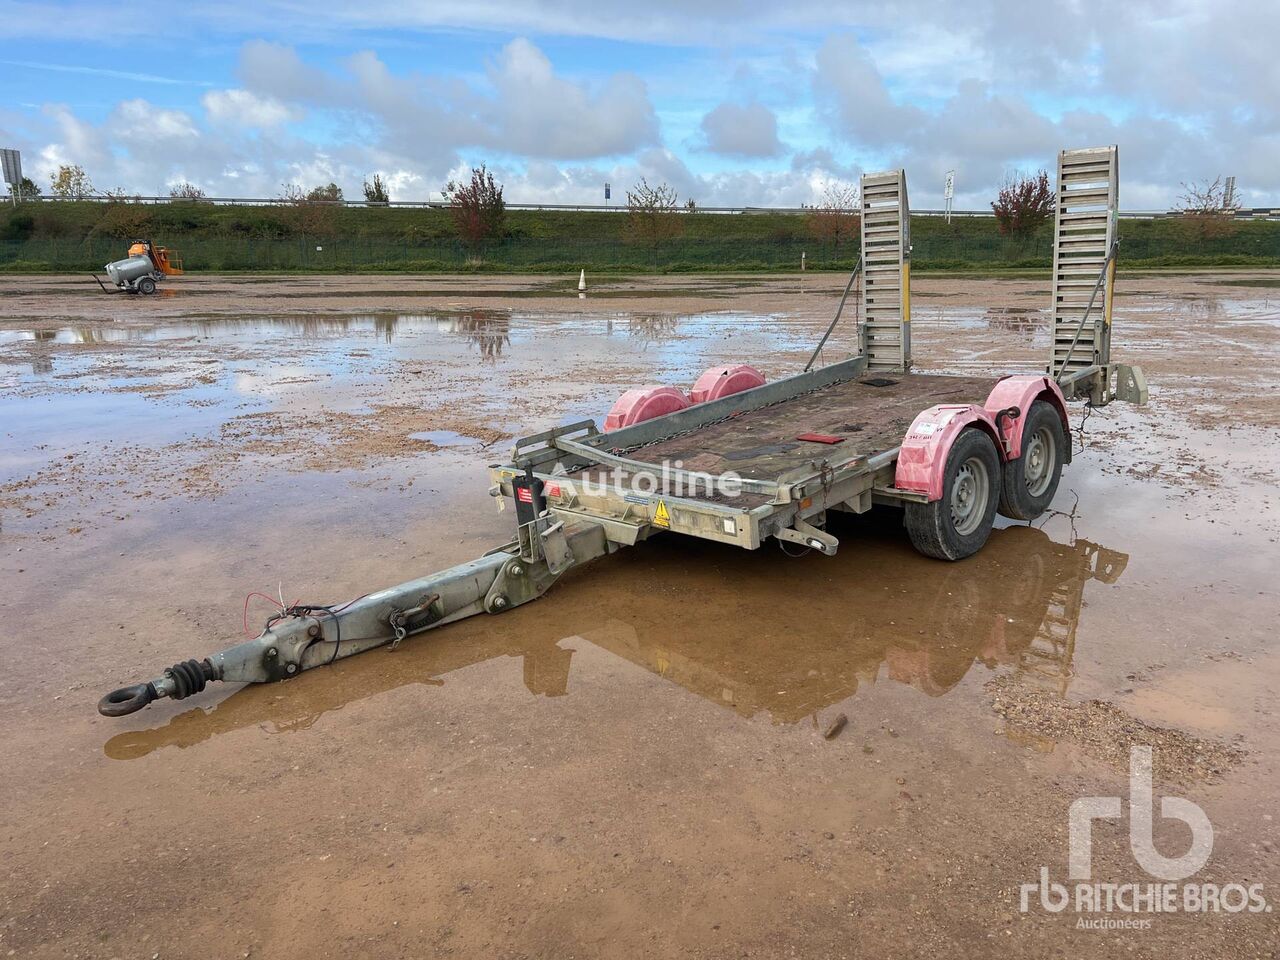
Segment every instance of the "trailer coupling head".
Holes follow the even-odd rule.
[[[145,707],[156,700],[167,696],[178,701],[203,690],[209,681],[220,679],[211,661],[207,658],[199,661],[192,659],[178,663],[167,669],[159,679],[124,687],[111,691],[98,702],[98,712],[104,716],[117,717],[128,715]]]

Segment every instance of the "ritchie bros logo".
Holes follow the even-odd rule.
[[[1166,913],[1253,913],[1270,912],[1261,883],[1180,883],[1203,868],[1210,858],[1214,836],[1213,827],[1201,806],[1182,797],[1161,797],[1160,816],[1181,821],[1190,828],[1192,839],[1189,849],[1179,857],[1167,857],[1156,850],[1153,840],[1152,748],[1147,745],[1130,749],[1129,846],[1138,865],[1158,882],[1092,883],[1092,826],[1094,819],[1116,819],[1122,815],[1122,797],[1083,797],[1072,802],[1069,814],[1069,885],[1050,880],[1048,867],[1041,867],[1039,883],[1020,884],[1020,910],[1025,913],[1031,909],[1032,899],[1038,894],[1040,908],[1053,914],[1069,910],[1080,915],[1076,927],[1098,929],[1149,929],[1152,915]]]

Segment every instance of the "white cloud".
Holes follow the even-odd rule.
[[[784,151],[778,136],[776,115],[767,107],[755,101],[742,105],[726,102],[717,106],[703,117],[700,126],[708,150],[727,156],[754,158],[775,157]]]
[[[114,139],[155,145],[166,141],[193,142],[199,139],[201,135],[190,115],[180,110],[159,107],[141,98],[134,98],[118,104],[106,124],[107,131]]]
[[[593,90],[555,75],[550,60],[528,40],[516,39],[506,46],[487,72],[495,94],[481,111],[489,119],[490,146],[533,157],[574,159],[630,153],[658,142],[658,121],[643,81],[631,74],[615,73]]]
[[[1249,0],[1072,0],[1029,13],[1024,0],[977,0],[961,6],[925,0],[837,5],[804,0],[775,8],[739,0],[655,0],[642,6],[619,0],[444,1],[428,4],[367,0],[361,3],[226,0],[170,10],[165,35],[200,42],[257,36],[242,46],[237,81],[176,109],[135,99],[119,104],[99,123],[58,105],[0,122],[5,141],[24,148],[43,172],[59,162],[81,162],[98,183],[149,192],[180,174],[216,192],[272,194],[284,180],[318,176],[336,179],[351,196],[375,169],[393,177],[393,194],[409,200],[439,189],[450,173],[483,160],[504,173],[510,198],[597,202],[604,178],[620,191],[639,175],[664,178],[701,203],[754,204],[811,200],[815,185],[832,176],[850,179],[862,168],[906,165],[917,206],[937,206],[943,170],[957,169],[961,205],[981,206],[1009,167],[1048,166],[1060,147],[1119,142],[1123,163],[1122,204],[1156,208],[1175,201],[1182,181],[1235,173],[1248,203],[1275,203],[1280,190],[1280,64],[1266,40],[1280,34],[1280,5]],[[449,31],[466,31],[458,47],[485,51],[444,71],[424,58],[415,71],[373,52],[425,28],[427,43],[448,43]],[[16,18],[0,25],[0,36],[16,35],[38,20],[42,37],[77,31],[87,7],[71,0],[54,16]],[[519,35],[621,38],[633,46],[557,45],[510,37]],[[773,169],[743,170],[743,159],[788,156]],[[641,75],[599,63],[617,49]],[[312,60],[317,49],[356,51],[341,59]],[[645,67],[644,41],[663,44]]]
[[[240,55],[239,74],[247,89],[285,101],[330,104],[340,99],[341,89],[332,84],[329,76],[319,69],[305,64],[292,46],[257,39],[243,44]]]
[[[203,96],[201,101],[211,122],[226,126],[267,129],[302,118],[303,112],[271,96],[262,95],[243,89],[212,90]]]

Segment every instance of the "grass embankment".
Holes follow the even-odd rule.
[[[798,270],[802,252],[810,269],[849,269],[857,254],[855,245],[816,242],[805,215],[767,212],[736,215],[680,214],[680,235],[656,244],[629,238],[625,212],[508,211],[504,236],[472,248],[459,241],[448,211],[433,209],[254,206],[222,206],[189,202],[155,205],[120,202],[38,202],[0,213],[0,272],[62,272],[100,269],[104,263],[123,256],[128,240],[145,235],[179,251],[189,271],[340,272],[560,272],[584,268],[596,273],[760,271]],[[1196,224],[1173,219],[1121,221],[1122,258],[1126,268],[1245,266],[1280,267],[1280,222],[1229,223],[1223,236],[1206,237]],[[1000,236],[994,219],[915,217],[912,222],[914,270],[977,273],[1045,270],[1051,266],[1052,229],[1048,226],[1026,240]]]

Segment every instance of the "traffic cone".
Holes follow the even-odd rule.
[[[585,278],[585,269],[582,269],[580,275],[578,287],[578,291],[587,291],[587,286]]]

